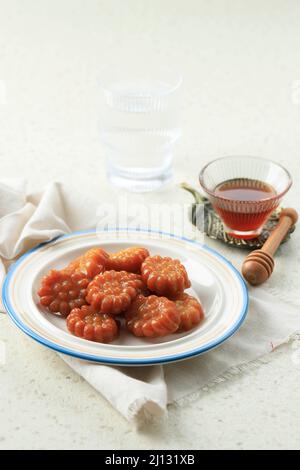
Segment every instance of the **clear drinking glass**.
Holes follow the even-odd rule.
[[[271,214],[278,206],[281,200],[292,184],[292,178],[288,171],[278,163],[263,158],[248,156],[230,156],[216,159],[207,164],[202,170],[199,177],[200,184],[206,195],[221,218],[226,232],[236,238],[249,239],[257,237],[261,232],[264,224]]]
[[[159,70],[155,73],[144,70],[137,73],[131,72],[117,73],[113,74],[108,71],[103,72],[100,79],[102,94],[100,129],[101,140],[106,157],[108,178],[114,185],[131,191],[140,192],[156,190],[170,181],[173,175],[172,166],[174,151],[174,145],[181,135],[179,108],[180,101],[179,96],[181,77],[175,77],[170,70]]]

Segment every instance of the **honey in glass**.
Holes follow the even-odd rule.
[[[247,238],[247,231],[250,239],[254,237],[257,230],[262,226],[274,209],[274,204],[268,204],[267,200],[274,197],[277,194],[274,188],[269,184],[259,180],[247,178],[237,178],[224,181],[215,188],[214,193],[218,200],[218,204],[214,205],[215,211],[219,214],[223,221],[229,234],[237,237],[239,232],[243,233],[242,238]]]

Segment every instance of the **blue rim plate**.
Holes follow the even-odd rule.
[[[10,317],[21,330],[38,342],[61,353],[85,360],[99,363],[129,366],[146,365],[178,361],[202,354],[220,345],[234,334],[241,326],[246,316],[248,308],[248,292],[242,277],[229,261],[212,249],[196,241],[164,232],[144,229],[120,228],[116,229],[82,231],[62,236],[31,249],[12,265],[5,279],[2,290],[3,303]],[[189,332],[154,340],[135,338],[123,328],[118,340],[110,344],[97,343],[81,339],[68,333],[64,319],[46,312],[38,306],[37,290],[42,276],[50,269],[60,269],[77,256],[93,246],[101,246],[108,251],[115,251],[133,245],[142,245],[149,249],[151,254],[159,254],[180,259],[187,269],[192,285],[190,293],[198,297],[204,307],[205,321]]]

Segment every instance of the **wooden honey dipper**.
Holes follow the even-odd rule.
[[[291,226],[297,222],[298,216],[297,211],[291,208],[286,208],[281,211],[280,215],[280,219],[276,227],[264,244],[262,248],[258,250],[255,250],[248,255],[244,261],[242,267],[242,273],[245,279],[252,285],[259,285],[266,281],[272,274],[274,267],[274,261],[273,257],[282,240],[283,240]]]

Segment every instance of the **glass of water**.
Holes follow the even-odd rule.
[[[141,192],[156,190],[171,181],[173,174],[172,165],[174,153],[174,145],[181,135],[180,116],[179,112],[181,77],[175,77],[170,70],[159,71],[155,73],[144,70],[137,73],[113,73],[106,71],[101,74],[100,82],[102,93],[100,128],[101,140],[106,157],[108,177],[112,184],[130,191]]]

